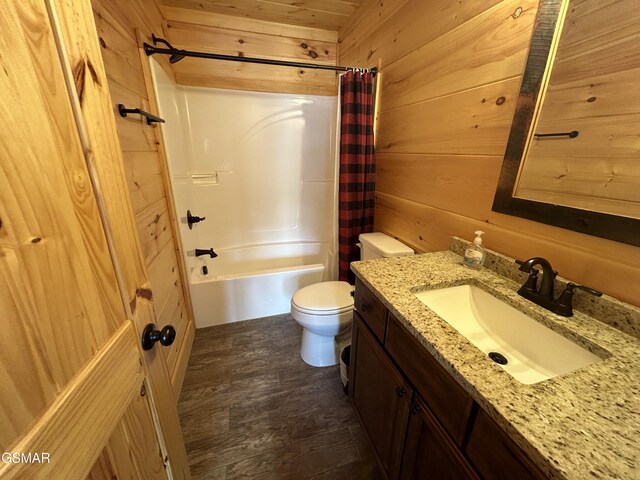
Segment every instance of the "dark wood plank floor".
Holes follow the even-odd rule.
[[[359,479],[366,480],[382,478],[371,447],[342,388],[338,367],[314,368],[305,364],[298,355],[302,330],[288,314],[197,330],[180,400],[179,409],[193,479],[307,479],[322,480]]]

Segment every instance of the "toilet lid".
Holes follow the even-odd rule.
[[[326,315],[349,310],[353,308],[354,301],[351,295],[353,288],[348,282],[340,281],[330,281],[310,285],[299,290],[295,293],[292,299],[292,306],[303,312],[315,314]]]

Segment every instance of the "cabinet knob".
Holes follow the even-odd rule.
[[[397,396],[401,398],[402,397],[406,394],[406,390],[404,387],[398,386],[395,389]]]
[[[410,413],[415,416],[416,415],[420,412],[421,408],[419,405],[414,404],[411,408]]]
[[[370,309],[370,305],[366,304],[367,303],[362,303],[361,306],[361,310],[363,313]]]

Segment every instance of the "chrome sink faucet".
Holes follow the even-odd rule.
[[[554,300],[554,280],[557,274],[553,269],[549,261],[541,257],[534,257],[524,262],[516,261],[520,265],[519,270],[530,274],[529,276],[517,293],[523,297],[552,312],[560,315],[569,317],[573,315],[573,311],[572,302],[574,289],[577,288],[596,296],[601,296],[602,293],[588,287],[569,283],[564,291],[557,300]],[[540,283],[540,287],[537,286],[539,270],[534,267],[539,265],[542,269],[542,279]]]

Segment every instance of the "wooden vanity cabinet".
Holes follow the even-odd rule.
[[[380,463],[388,479],[419,480],[431,478],[441,480],[465,480],[517,478],[523,480],[547,478],[527,456],[472,399],[444,368],[358,279],[356,284],[351,353],[349,396],[364,428],[372,442]]]
[[[352,362],[358,365],[358,370],[350,378],[349,394],[354,406],[378,456],[379,461],[389,478],[397,478],[409,413],[411,398],[413,393],[411,387],[397,371],[374,336],[364,324],[360,316],[354,312],[352,336]]]

